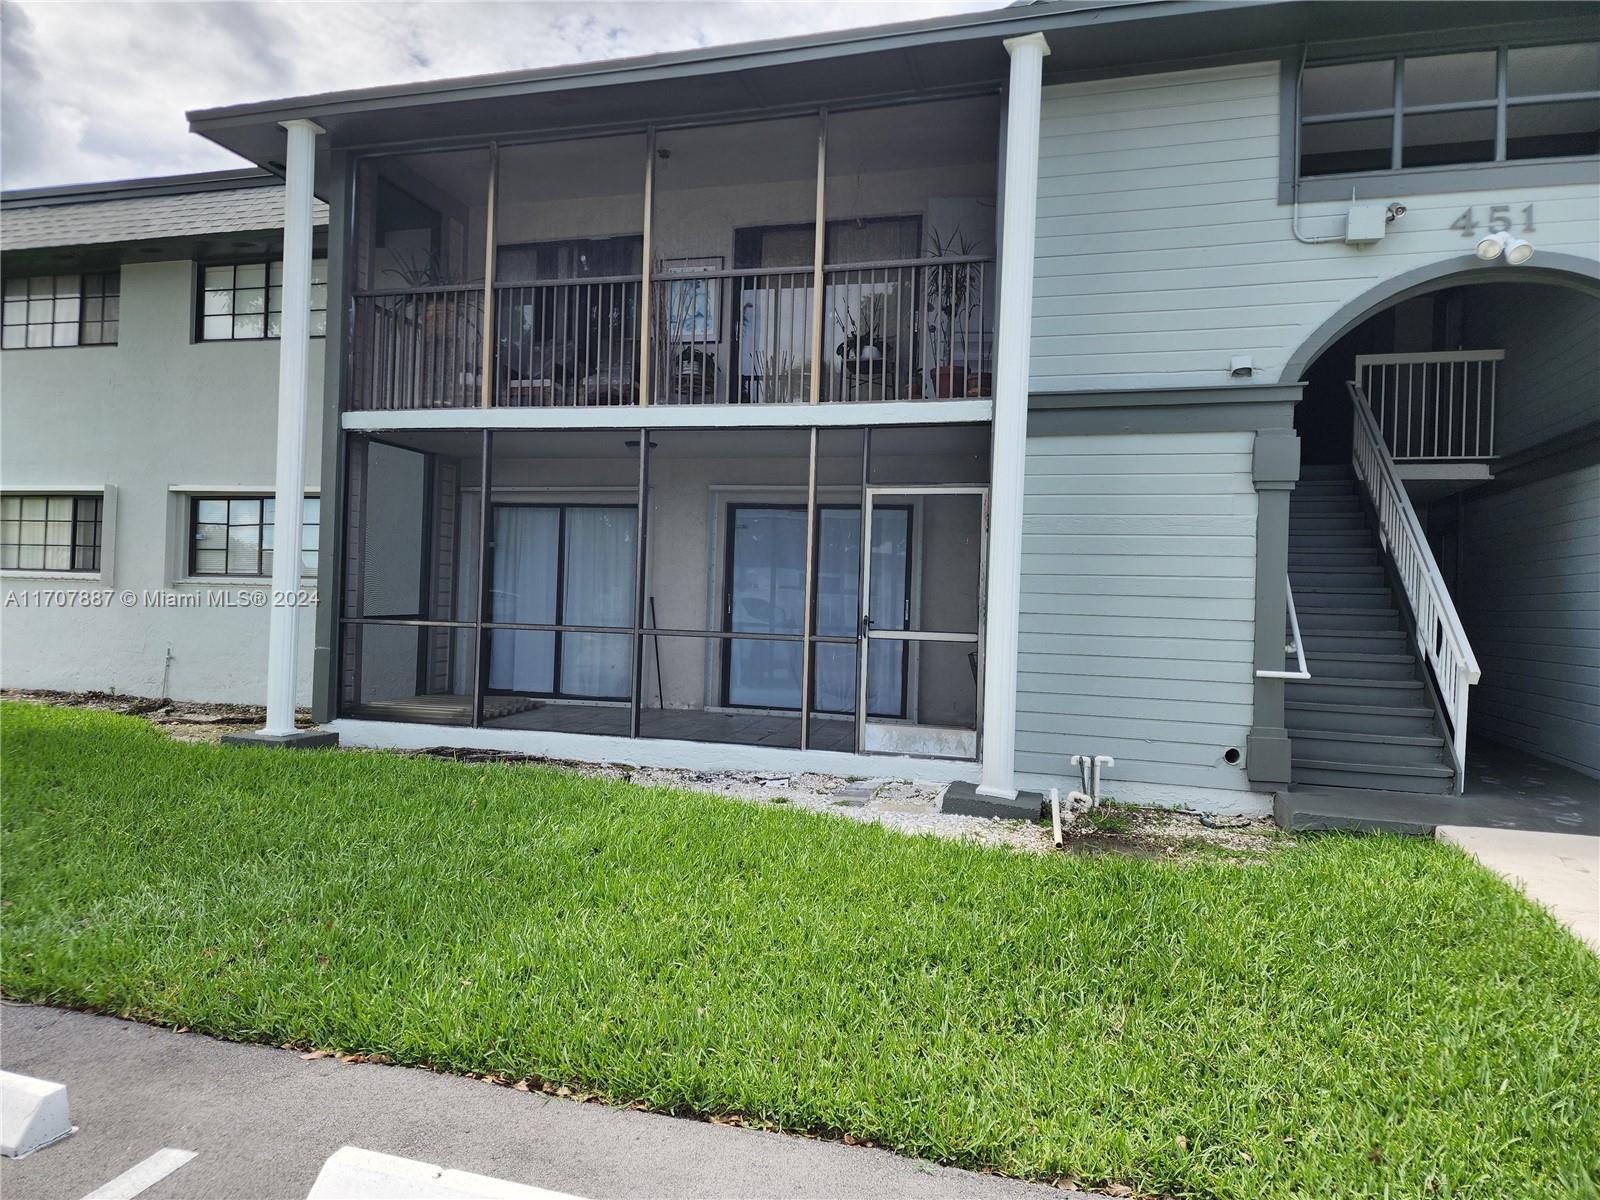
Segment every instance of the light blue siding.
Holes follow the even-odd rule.
[[[1252,433],[1032,437],[1029,441],[1023,537],[1017,752],[1018,771],[1068,779],[1072,753],[1111,754],[1118,760],[1106,786],[1113,795],[1117,779],[1167,786],[1248,787],[1242,767],[1223,762],[1227,748],[1243,749],[1251,720],[1256,501],[1251,474]]]
[[[1259,380],[1274,380],[1304,342],[1340,309],[1402,273],[1471,255],[1473,242],[1451,226],[1467,208],[1475,208],[1480,230],[1492,205],[1535,206],[1538,255],[1556,251],[1596,259],[1595,216],[1600,194],[1595,182],[1404,197],[1408,210],[1376,245],[1353,247],[1342,242],[1347,201],[1303,204],[1300,227],[1308,237],[1335,235],[1338,240],[1310,246],[1294,239],[1290,206],[1278,203],[1280,64],[1266,62],[1056,85],[1044,89],[1030,386],[1035,392],[1228,384],[1231,356],[1252,355]]]
[[[1484,296],[1468,306],[1467,348],[1504,349],[1507,356],[1499,368],[1494,450],[1501,456],[1513,455],[1600,419],[1600,299],[1567,287],[1527,284],[1489,286]]]
[[[1463,514],[1463,568],[1457,590],[1458,605],[1484,677],[1471,693],[1470,729],[1600,776],[1600,464],[1509,490],[1467,505]]]

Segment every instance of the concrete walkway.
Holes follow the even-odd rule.
[[[1439,841],[1461,847],[1488,868],[1521,888],[1529,897],[1543,905],[1594,949],[1600,953],[1600,837],[1577,834],[1460,826],[1439,826],[1434,833]]]
[[[550,1098],[421,1070],[304,1059],[296,1052],[229,1043],[99,1016],[10,1003],[0,1006],[0,1062],[6,1070],[66,1083],[77,1134],[22,1160],[0,1160],[0,1194],[8,1200],[77,1200],[166,1147],[194,1152],[196,1156],[138,1194],[140,1200],[303,1200],[324,1161],[345,1143],[584,1197],[900,1197],[1004,1200],[1085,1195],[927,1164],[881,1151]]]

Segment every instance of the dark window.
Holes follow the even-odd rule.
[[[1600,42],[1403,56],[1375,61],[1307,66],[1300,77],[1299,175],[1334,175],[1395,169],[1600,154]]]
[[[205,267],[203,271],[200,332],[202,340],[254,340],[280,337],[282,312],[282,260]],[[327,264],[325,259],[314,259],[311,265],[310,333],[321,337],[326,331],[327,285]]]
[[[270,577],[273,568],[275,500],[270,497],[254,496],[250,497],[195,497],[191,499],[190,520],[191,542],[189,573],[196,576]],[[315,576],[320,529],[320,500],[314,496],[305,498],[299,545],[302,576]]]
[[[94,496],[50,495],[7,495],[0,499],[0,569],[93,572],[99,571],[102,523],[102,497]]]
[[[3,328],[0,343],[6,349],[116,344],[118,337],[120,273],[116,272],[9,278],[4,281]]]

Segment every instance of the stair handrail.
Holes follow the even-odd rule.
[[[1351,463],[1376,512],[1381,543],[1391,556],[1414,621],[1418,647],[1431,669],[1450,731],[1458,795],[1464,788],[1469,688],[1481,680],[1480,668],[1442,575],[1360,382],[1347,383],[1354,413]]]
[[[1304,651],[1304,646],[1294,599],[1292,583],[1286,575],[1286,604],[1291,630],[1292,641],[1285,647],[1285,656],[1293,652],[1297,661],[1297,669],[1292,671],[1286,670],[1258,669],[1254,672],[1256,677],[1289,680],[1309,680],[1311,675],[1308,669]]]

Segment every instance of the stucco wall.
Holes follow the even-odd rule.
[[[1471,207],[1481,234],[1493,205],[1508,205],[1520,229],[1524,207],[1534,207],[1536,255],[1563,252],[1596,260],[1597,184],[1497,187],[1492,190],[1398,197],[1409,209],[1383,240],[1366,247],[1302,244],[1291,234],[1291,206],[1278,204],[1280,63],[1268,62],[1068,84],[1044,89],[1032,353],[1032,387],[1035,392],[1226,384],[1231,355],[1252,355],[1259,379],[1274,380],[1308,337],[1344,306],[1388,279],[1422,266],[1469,256],[1475,241],[1449,226]],[[1303,204],[1300,227],[1305,236],[1342,235],[1348,202]]]
[[[114,347],[5,351],[0,357],[0,481],[8,492],[57,486],[116,487],[116,521],[104,538],[113,566],[107,579],[37,579],[9,572],[0,581],[7,596],[36,588],[132,589],[139,602],[99,608],[22,607],[11,602],[1,611],[0,675],[7,686],[107,690],[199,700],[263,702],[268,618],[266,607],[153,608],[142,593],[262,595],[266,585],[223,586],[182,580],[186,543],[186,501],[169,489],[183,486],[274,490],[278,342],[193,343],[194,265],[188,261],[129,264],[122,270],[120,343]],[[307,463],[307,487],[317,488],[323,344],[316,340],[311,355],[312,404]],[[306,610],[300,627],[300,700],[309,704],[313,611]]]

